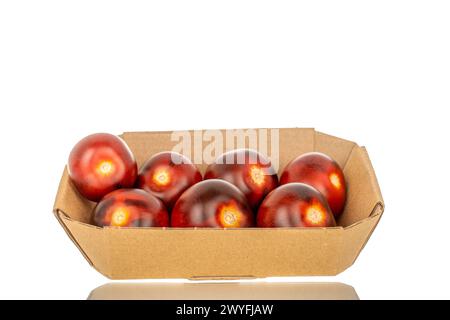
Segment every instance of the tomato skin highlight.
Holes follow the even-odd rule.
[[[135,158],[128,146],[120,137],[106,133],[96,133],[88,136],[79,141],[74,147],[69,155],[68,166],[68,172],[71,180],[81,195],[92,201],[99,201],[107,194],[119,188],[130,188],[134,186],[137,176],[137,166]]]
[[[142,189],[120,189],[112,192],[104,197],[97,205],[94,209],[93,218],[93,223],[98,226],[102,227],[106,226],[123,227],[169,227],[169,215],[166,208],[160,200]]]
[[[280,179],[281,185],[293,182],[299,182],[311,185],[324,195],[336,219],[338,219],[344,210],[347,196],[347,190],[346,181],[342,170],[338,164],[330,157],[322,153],[316,152],[311,152],[302,155],[291,161],[282,172]]]
[[[210,179],[197,183],[184,192],[175,204],[171,214],[171,227],[206,227],[229,228],[251,227],[254,226],[254,216],[245,196],[237,187],[226,181],[217,179]]]
[[[141,166],[137,180],[137,187],[146,190],[164,202],[167,208],[170,210],[183,192],[196,183],[202,181],[202,175],[195,165],[186,157],[176,152],[161,152],[153,156]]]
[[[281,186],[269,193],[262,203],[258,211],[257,218],[257,226],[266,228],[273,227],[334,227],[336,224],[334,217],[323,195],[311,186],[301,183],[290,183]]]
[[[267,194],[278,186],[278,177],[276,171],[272,166],[270,161],[260,153],[254,150],[248,149],[236,149],[225,153],[219,156],[215,161],[207,167],[205,174],[205,180],[210,179],[223,179],[233,184],[241,190],[247,198],[248,202],[252,209],[256,209]]]

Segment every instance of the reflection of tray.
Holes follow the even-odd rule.
[[[200,283],[111,283],[98,287],[91,292],[88,298],[90,300],[200,300],[314,300],[355,300],[359,299],[357,294],[353,287],[340,283],[291,283],[249,282],[202,282]]]

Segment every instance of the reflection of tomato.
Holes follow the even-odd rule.
[[[162,202],[158,199],[144,190],[138,189],[120,189],[106,195],[97,205],[94,210],[94,224],[98,226],[134,227],[167,227],[169,224],[169,218],[168,213]]]
[[[201,174],[194,164],[186,157],[176,152],[162,152],[153,156],[140,168],[137,185],[141,188],[151,193],[163,201],[168,209],[172,208],[179,196],[189,187],[202,180]]]
[[[311,186],[301,183],[290,183],[281,186],[274,190],[266,196],[259,209],[257,217],[257,227],[332,227],[336,225],[333,215],[323,195]]]
[[[222,227],[227,228],[250,227],[254,225],[254,217],[252,212],[243,193],[235,186],[223,180],[213,179],[197,183],[182,194],[176,203],[172,211],[171,218],[171,227]]]
[[[205,175],[205,179],[223,179],[235,185],[243,192],[252,208],[256,208],[267,194],[272,190],[278,186],[278,178],[275,170],[268,159],[261,154],[253,150],[247,149],[240,149],[227,152],[223,154],[213,163],[208,166]]]
[[[102,133],[98,133],[86,137],[77,143],[70,153],[68,164],[68,171],[71,179],[81,195],[92,201],[99,201],[103,196],[116,189],[133,187],[137,176],[137,165],[134,157],[127,145],[121,138],[110,134]]]
[[[344,208],[346,200],[346,183],[343,172],[337,163],[331,158],[324,154],[316,152],[311,152],[298,157],[289,163],[284,170],[280,178],[280,183],[284,184],[292,182],[299,182],[311,185],[324,195],[336,219],[340,216]]]

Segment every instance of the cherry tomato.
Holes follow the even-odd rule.
[[[212,179],[200,182],[194,185],[182,194],[176,203],[172,211],[171,222],[171,227],[216,227],[229,228],[250,227],[254,225],[254,218],[253,213],[247,202],[247,200],[243,193],[235,186],[225,180]]]
[[[262,203],[258,211],[257,218],[257,227],[332,227],[336,225],[333,215],[323,195],[311,186],[301,183],[290,183],[281,186],[269,193]]]
[[[163,201],[167,208],[171,209],[182,193],[191,186],[202,180],[201,174],[197,168],[187,157],[175,152],[162,152],[153,156],[140,168],[137,182],[137,186],[149,192]]]
[[[134,157],[129,148],[123,140],[115,135],[104,133],[98,133],[87,136],[77,143],[70,153],[68,164],[68,172],[71,179],[78,191],[86,198],[93,201],[98,201],[107,194],[117,189],[133,187],[137,176],[137,165]]]
[[[260,153],[256,151],[248,149],[237,149],[225,153],[218,157],[215,162],[208,166],[205,175],[205,179],[223,179],[233,184],[241,190],[247,198],[250,206],[254,209],[258,207],[264,197],[272,190],[278,186],[278,179],[277,174],[270,161]]]
[[[169,216],[167,211],[162,202],[157,198],[145,191],[140,189],[119,189],[105,196],[95,207],[93,217],[95,225],[100,226],[131,227],[165,227],[169,226]]]

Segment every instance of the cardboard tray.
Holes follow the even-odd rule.
[[[336,275],[352,265],[365,245],[380,219],[384,210],[383,199],[366,149],[352,142],[318,132],[313,129],[287,128],[279,130],[279,159],[271,159],[278,161],[280,172],[290,160],[301,154],[312,151],[324,152],[334,158],[342,166],[348,185],[348,197],[346,206],[336,228],[254,228],[237,229],[173,228],[131,228],[97,227],[89,224],[92,210],[95,204],[81,197],[72,184],[65,168],[57,194],[53,211],[61,225],[89,263],[102,274],[111,279],[179,278],[202,279],[224,279],[289,276]],[[122,136],[135,155],[139,165],[153,154],[172,149],[175,144],[171,139],[171,132],[126,132]],[[199,165],[203,174],[207,164]],[[266,129],[250,129],[258,132]]]

